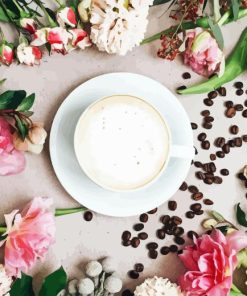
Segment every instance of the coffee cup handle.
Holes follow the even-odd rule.
[[[195,155],[195,151],[194,147],[190,147],[181,145],[172,145],[171,147],[171,151],[170,156],[173,158],[192,159],[191,160],[193,159]]]

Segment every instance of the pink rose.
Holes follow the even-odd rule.
[[[200,28],[195,29],[186,31],[185,45],[186,47],[184,54],[184,63],[192,68],[193,71],[201,75],[208,77],[217,72],[219,72],[219,75],[222,75],[224,71],[225,61],[223,52],[220,49],[215,39],[211,35],[208,31],[204,31],[204,30]]]
[[[70,7],[65,7],[63,8],[57,12],[57,20],[58,22],[61,27],[65,27],[65,24],[71,27],[75,27],[77,23],[76,16],[74,10]]]
[[[0,45],[0,62],[8,66],[11,64],[12,64],[14,57],[14,52],[13,47],[12,45],[7,43],[2,43],[4,44]]]
[[[56,52],[60,53],[65,54],[67,53],[67,49],[69,38],[70,37],[68,31],[67,33],[66,29],[60,27],[56,27],[54,28],[48,29],[47,38],[48,43],[51,45],[51,49]]]
[[[232,285],[232,274],[237,265],[237,260],[236,253],[247,246],[247,235],[241,231],[236,231],[229,235],[225,236],[218,230],[214,230],[211,235],[204,235],[198,239],[194,238],[194,245],[185,247],[184,253],[179,256],[185,266],[188,270],[179,280],[182,290],[184,290],[186,296],[228,296]]]
[[[20,276],[20,271],[27,272],[36,263],[37,259],[44,258],[50,246],[54,243],[55,229],[55,221],[54,216],[51,210],[52,200],[48,198],[35,197],[24,209],[20,214],[17,209],[9,214],[5,215],[5,219],[7,227],[7,232],[6,230],[7,237],[5,241],[1,241],[0,245],[5,244],[5,256],[4,254],[5,267],[7,274],[16,277]]]
[[[27,30],[30,34],[34,34],[35,33],[37,29],[37,25],[34,19],[30,18],[22,18],[20,21],[20,25],[23,29]]]
[[[2,117],[0,117],[0,175],[4,176],[5,175],[17,174],[23,171],[25,167],[25,158],[23,153],[19,151],[16,150],[13,145],[13,137],[11,131],[11,127],[7,121]]]
[[[31,46],[41,46],[47,43],[47,34],[48,28],[43,28],[38,30],[34,33],[33,37],[33,41],[31,42]]]
[[[73,29],[69,30],[70,35],[71,33],[72,39],[71,44],[73,47],[77,47],[81,49],[85,49],[87,47],[91,46],[92,44],[87,33],[87,32],[82,29]]]

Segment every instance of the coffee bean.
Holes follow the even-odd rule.
[[[180,236],[184,234],[184,228],[180,226],[181,227],[176,227],[173,232],[173,235],[178,236]]]
[[[138,223],[133,226],[133,227],[135,231],[139,231],[143,230],[144,226],[142,223]]]
[[[199,210],[194,212],[196,216],[197,215],[201,215],[205,212],[203,210]]]
[[[213,178],[214,176],[214,174],[212,173],[205,173],[205,178]]]
[[[214,163],[212,162],[210,162],[209,165],[209,172],[212,173],[216,172],[216,167]]]
[[[178,247],[176,245],[172,245],[169,247],[170,251],[170,252],[175,253],[178,251]]]
[[[194,237],[196,238],[200,237],[199,236],[196,232],[191,230],[192,231],[188,231],[187,233],[188,239],[189,237],[192,241]]]
[[[206,123],[210,123],[214,121],[214,117],[210,116],[206,116],[208,117],[204,117],[206,118],[204,119]]]
[[[128,231],[124,231],[122,235],[122,240],[124,241],[128,241],[131,237],[131,233]]]
[[[213,205],[214,203],[212,200],[208,199],[204,199],[203,202],[205,205]]]
[[[229,174],[229,170],[227,169],[221,169],[220,172],[223,176],[228,176]]]
[[[177,202],[175,201],[170,201],[169,200],[168,205],[169,210],[174,211],[177,209]]]
[[[208,129],[210,129],[214,126],[210,123],[205,122],[202,124],[203,128]]]
[[[215,159],[216,161],[216,155],[214,154],[210,154],[210,160],[214,161]]]
[[[165,230],[163,229],[158,229],[157,232],[157,237],[160,239],[164,239],[166,235]]]
[[[202,167],[202,163],[198,161],[195,161],[194,163],[195,167],[200,168]]]
[[[213,179],[213,182],[216,184],[221,184],[223,181],[221,177],[217,176],[216,175]]]
[[[215,146],[221,148],[222,148],[225,143],[225,138],[221,137],[217,137],[219,138],[216,138],[215,142]]]
[[[204,183],[210,185],[213,183],[213,179],[211,178],[206,177],[204,180]]]
[[[243,181],[246,181],[246,178],[243,173],[239,173],[238,176],[239,179]]]
[[[232,108],[228,108],[225,113],[226,117],[231,118],[232,118],[236,115],[236,111],[235,108],[231,107]]]
[[[154,209],[153,209],[149,211],[148,210],[148,214],[155,214],[156,213],[158,209],[156,208]]]
[[[156,250],[152,249],[150,250],[149,251],[149,257],[152,259],[156,259],[158,256],[158,252]]]
[[[181,218],[177,216],[173,216],[172,215],[171,220],[175,225],[179,225],[182,224],[182,218]]]
[[[192,122],[191,124],[191,128],[194,130],[195,130],[199,127],[198,126],[197,124]]]
[[[203,173],[199,171],[197,173],[196,171],[196,176],[199,180],[203,180],[205,177],[204,173]]]
[[[193,185],[192,185],[188,187],[189,192],[192,193],[198,193],[199,191],[197,187]]]
[[[228,142],[229,146],[233,148],[234,146],[235,148],[235,142],[233,140],[229,140]]]
[[[134,270],[132,270],[128,272],[129,277],[132,279],[138,279],[139,277],[139,273],[136,271]]]
[[[206,140],[202,142],[201,145],[202,149],[207,150],[210,148],[210,142]]]
[[[243,111],[244,108],[242,104],[236,104],[235,107],[236,111]]]
[[[134,292],[133,294],[129,289],[127,289],[122,292],[122,296],[134,296]]]
[[[229,108],[233,107],[234,105],[233,101],[226,101],[225,104],[226,107]]]
[[[205,100],[203,101],[206,106],[212,106],[214,103],[212,99],[206,98],[207,99],[203,99]]]
[[[127,247],[131,245],[131,240],[126,240],[128,241],[123,241],[122,244],[123,246]]]
[[[161,221],[164,225],[168,222],[170,221],[170,216],[169,215],[166,215],[162,216],[160,220],[161,220]]]
[[[143,272],[144,269],[144,265],[141,263],[136,263],[134,267],[135,271],[139,273]]]
[[[150,249],[148,250],[153,249],[157,249],[158,248],[158,244],[154,242],[151,242],[146,245],[147,249]]]
[[[146,232],[142,232],[138,234],[138,238],[142,240],[146,240],[148,238],[148,234]]]
[[[186,212],[186,217],[190,219],[194,218],[195,214],[193,213],[195,212],[190,211]]]
[[[224,87],[219,87],[217,90],[220,95],[222,96],[226,96],[226,88]]]
[[[146,213],[142,213],[144,214],[141,214],[139,218],[140,222],[146,223],[148,220],[148,215]]]
[[[140,244],[140,239],[136,237],[134,237],[133,239],[132,237],[131,244],[133,248],[137,248]]]
[[[246,142],[247,142],[247,135],[243,135],[242,138],[243,141]]]
[[[209,99],[213,99],[217,97],[218,95],[217,91],[212,91],[208,93],[208,97]]]
[[[177,91],[186,89],[187,87],[183,85],[181,87],[180,85],[177,89]]]
[[[242,116],[246,118],[247,118],[247,109],[246,109],[242,112]]]
[[[220,158],[224,158],[225,157],[225,153],[222,151],[217,151],[216,154],[217,157]]]
[[[186,72],[182,74],[183,79],[190,79],[191,78],[191,74],[188,72]]]
[[[201,115],[205,117],[210,115],[210,111],[208,110],[203,110],[201,113]]]
[[[170,248],[166,246],[165,246],[163,247],[162,247],[160,251],[162,255],[166,255],[169,254],[170,250]]]
[[[200,203],[194,203],[196,204],[192,204],[190,207],[190,208],[193,212],[197,212],[197,211],[201,210],[202,207]]]
[[[185,242],[185,240],[181,237],[177,236],[179,237],[175,237],[174,242],[175,240],[175,243],[179,245],[183,245]]]
[[[226,145],[223,145],[222,149],[225,154],[228,154],[230,151],[230,145],[228,144],[224,144]]]
[[[242,145],[242,139],[240,137],[236,137],[235,139],[234,137],[234,142],[236,147],[241,147]]]
[[[186,191],[188,187],[187,183],[185,182],[183,182],[179,189],[182,191]]]
[[[239,127],[236,125],[232,125],[230,128],[230,132],[235,135],[238,134],[239,130]]]
[[[240,96],[243,95],[244,91],[241,89],[239,89],[236,91],[236,95]]]
[[[86,211],[84,214],[84,220],[88,222],[90,222],[93,218],[93,213],[90,211]]]
[[[198,140],[200,141],[204,141],[206,139],[207,135],[204,133],[200,133],[198,136]]]
[[[196,201],[201,200],[203,198],[203,194],[200,192],[196,192],[198,193],[194,193],[192,196],[192,199]]]
[[[167,235],[173,235],[174,231],[174,229],[172,228],[168,228],[164,227],[164,229]]]
[[[244,101],[244,106],[247,107],[247,100]]]
[[[234,83],[234,87],[236,87],[238,89],[242,89],[243,87],[243,83],[241,82],[236,82]]]

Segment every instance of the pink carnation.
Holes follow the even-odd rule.
[[[237,260],[236,253],[247,246],[247,235],[241,231],[236,231],[229,235],[225,236],[218,230],[214,230],[211,235],[204,235],[198,239],[194,238],[194,245],[185,247],[184,251],[180,258],[188,270],[180,279],[180,285],[186,296],[228,296],[232,285],[232,274],[237,265]]]
[[[25,167],[25,158],[23,152],[21,152],[15,149],[13,145],[13,137],[11,131],[11,127],[7,121],[2,117],[0,117],[0,175],[4,176],[5,175],[17,174],[23,171]]]
[[[185,44],[186,48],[184,54],[184,63],[192,68],[193,71],[201,75],[208,77],[217,72],[224,73],[224,68],[225,62],[223,53],[220,49],[215,39],[211,35],[208,31],[204,31],[204,30],[200,28],[195,28],[197,29],[187,31],[186,34]]]
[[[0,243],[2,246],[5,242],[5,254],[4,258],[6,271],[10,276],[19,277],[21,271],[26,272],[36,263],[37,259],[44,258],[50,246],[54,243],[55,229],[55,221],[54,216],[51,210],[52,200],[48,198],[37,197],[25,207],[23,211],[20,213],[16,210],[5,216],[7,228],[7,236],[6,240]]]

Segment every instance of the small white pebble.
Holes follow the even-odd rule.
[[[73,296],[75,296],[77,293],[77,288],[78,280],[76,279],[72,279],[74,280],[69,281],[68,286],[68,292]]]
[[[102,265],[97,261],[92,261],[88,263],[85,268],[86,275],[90,277],[95,277],[99,276],[102,271]]]
[[[82,278],[84,279],[80,279],[77,286],[78,288],[79,293],[83,295],[88,295],[92,293],[93,293],[95,287],[93,281],[91,279],[87,278]]]
[[[116,262],[113,258],[109,257],[106,257],[102,262],[102,266],[104,271],[107,273],[112,273],[117,269]]]
[[[114,294],[119,292],[122,288],[122,282],[120,278],[113,276],[108,277],[105,281],[104,286],[104,287],[108,292]]]

